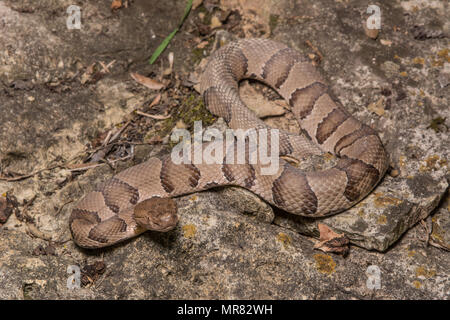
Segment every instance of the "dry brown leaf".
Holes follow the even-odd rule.
[[[141,75],[137,73],[130,73],[131,77],[137,82],[145,86],[150,89],[155,90],[159,90],[165,87],[165,85],[159,82],[149,78]]]
[[[188,126],[182,121],[184,120],[179,119],[181,120],[178,120],[174,128],[177,129],[187,129]]]
[[[118,9],[122,7],[122,0],[113,0],[111,4],[111,9],[113,10]]]
[[[155,105],[159,104],[160,101],[162,96],[160,95],[162,94],[158,94],[153,100],[150,104],[149,107],[150,108],[154,107]]]
[[[193,0],[192,6],[192,10],[194,10],[200,6],[202,4],[203,0]]]
[[[382,96],[377,102],[369,104],[367,107],[368,110],[378,115],[378,116],[382,116],[385,114],[384,103],[384,99]]]
[[[341,236],[335,232],[330,228],[326,225],[321,223],[318,223],[318,227],[320,234],[320,241],[324,241],[333,239],[334,238]]]
[[[211,23],[210,26],[212,29],[217,28],[222,26],[222,24],[219,18],[215,16],[214,15],[211,19]]]
[[[393,42],[389,40],[381,39],[380,38],[380,43],[383,45],[389,46],[390,47],[391,46]]]
[[[201,42],[197,45],[198,50],[199,49],[202,49],[206,47],[207,46],[209,42],[207,41],[203,41]]]
[[[347,255],[349,250],[349,239],[343,234],[337,234],[327,226],[321,223],[318,223],[318,227],[320,234],[320,242],[314,245],[314,248],[326,252],[333,252],[338,254]]]

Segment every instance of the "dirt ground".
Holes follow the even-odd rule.
[[[447,1],[425,1],[301,0],[197,0],[182,27],[154,64],[148,62],[156,48],[181,22],[186,1],[65,1],[0,0],[0,299],[435,299],[450,299],[450,198],[448,194],[450,113],[449,109],[450,59],[449,53],[450,13]],[[168,137],[174,127],[192,129],[194,121],[201,120],[204,125],[223,126],[223,121],[207,111],[198,92],[198,78],[210,53],[233,38],[270,37],[302,52],[321,70],[346,109],[378,132],[390,156],[391,168],[379,186],[359,205],[343,213],[320,221],[295,217],[271,207],[249,192],[236,188],[214,190],[177,198],[180,220],[176,229],[164,234],[150,233],[103,250],[84,250],[73,242],[68,226],[69,215],[77,200],[107,178],[152,156],[166,154],[173,147]],[[240,95],[268,124],[295,132],[300,130],[286,105],[275,92],[258,83],[243,81]],[[349,238],[351,251],[345,256],[313,249],[319,238],[318,221]],[[367,31],[363,26],[373,14],[366,11],[371,4],[377,5],[381,14],[381,31]],[[80,9],[80,29],[71,29],[66,25],[74,11],[67,11],[72,4]],[[80,268],[80,288],[69,288],[68,284],[73,266]],[[380,287],[371,285],[375,275],[380,281]],[[135,72],[144,77],[136,82]]]

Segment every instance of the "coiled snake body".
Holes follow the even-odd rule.
[[[280,43],[264,39],[243,39],[226,45],[213,54],[201,78],[200,86],[206,106],[214,114],[223,118],[232,129],[268,128],[259,118],[244,105],[239,96],[238,83],[241,79],[250,78],[259,80],[273,88],[288,102],[305,135],[294,135],[280,130],[280,156],[289,156],[296,158],[306,155],[318,154],[324,151],[334,153],[339,159],[334,167],[320,171],[304,172],[280,158],[279,170],[273,175],[261,175],[261,164],[174,164],[169,156],[162,159],[154,158],[121,172],[86,195],[74,208],[70,217],[70,229],[77,244],[83,247],[94,248],[108,246],[135,236],[149,229],[163,231],[171,230],[177,222],[175,202],[169,198],[218,186],[233,185],[243,187],[258,195],[269,203],[293,214],[316,217],[337,213],[350,207],[367,195],[381,179],[388,166],[387,154],[376,132],[353,117],[334,100],[330,97],[327,84],[312,64],[296,51]]]

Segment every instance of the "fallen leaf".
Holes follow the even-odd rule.
[[[156,105],[160,102],[161,98],[161,94],[158,94],[153,100],[150,104],[149,107],[150,108],[154,107]]]
[[[80,80],[81,84],[85,84],[86,82],[90,81],[95,70],[95,63],[92,64],[86,68],[86,70],[82,75]]]
[[[81,283],[83,287],[87,286],[92,284],[99,279],[102,274],[104,274],[107,268],[104,262],[102,261],[97,261],[92,264],[87,264],[82,267],[81,272]]]
[[[314,249],[318,249],[325,252],[333,252],[337,254],[341,254],[344,256],[348,254],[349,250],[349,239],[343,234],[337,234],[327,226],[321,223],[318,223],[318,227],[320,234],[320,242],[314,245]]]
[[[150,89],[155,90],[159,90],[163,88],[164,88],[165,85],[159,82],[149,78],[141,75],[137,73],[130,73],[131,77],[137,82],[145,86]]]
[[[192,7],[193,11],[194,10],[202,4],[203,0],[193,0]]]
[[[111,9],[113,10],[118,9],[122,7],[122,0],[113,0],[111,4]]]
[[[380,98],[377,102],[369,104],[367,108],[370,111],[380,116],[384,115],[385,111],[384,106],[384,98]]]
[[[221,26],[222,26],[222,24],[219,18],[215,16],[214,15],[211,19],[211,23],[210,26],[212,29],[217,28]]]
[[[383,45],[389,46],[390,47],[391,46],[393,42],[389,40],[381,39],[380,38],[380,43]]]
[[[198,49],[203,49],[207,46],[209,42],[207,41],[204,41],[200,42],[197,46]]]
[[[188,126],[182,121],[184,120],[181,120],[177,121],[177,122],[174,128],[179,129],[187,129]]]

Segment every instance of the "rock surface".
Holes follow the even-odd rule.
[[[133,111],[149,105],[156,95],[131,81],[129,71],[150,75],[160,74],[160,65],[148,66],[147,59],[165,35],[173,29],[182,14],[184,4],[176,1],[149,4],[135,3],[128,8],[115,11],[101,4],[83,4],[82,30],[67,30],[66,24],[68,1],[31,4],[27,1],[0,1],[0,106],[0,173],[0,197],[15,197],[17,210],[0,229],[0,299],[97,298],[194,299],[198,298],[283,299],[450,299],[449,208],[448,186],[449,130],[450,123],[448,75],[449,66],[447,6],[439,3],[410,5],[411,1],[394,1],[381,5],[382,29],[376,40],[367,37],[361,23],[367,19],[365,1],[356,1],[351,5],[341,1],[225,1],[219,6],[239,11],[242,16],[237,28],[239,36],[269,36],[307,53],[323,70],[344,107],[377,130],[390,154],[392,170],[370,196],[358,205],[342,214],[319,220],[308,220],[275,210],[252,194],[239,188],[227,188],[178,198],[180,222],[176,229],[166,234],[151,233],[105,250],[84,251],[73,244],[68,227],[68,218],[75,201],[114,173],[156,154],[168,152],[168,146],[135,145],[114,149],[119,158],[132,149],[133,160],[111,162],[111,166],[94,162],[91,170],[73,171],[86,157],[86,150],[95,150],[96,142],[110,131],[116,133],[131,126],[136,137],[148,134],[133,117]],[[184,103],[181,85],[197,61],[210,53],[208,49],[195,50],[196,35],[180,32],[160,59],[167,68],[167,51],[175,52],[174,76],[169,76],[175,90],[169,96],[164,91],[161,106],[166,107]],[[345,233],[354,245],[347,259],[312,249],[318,237],[317,222],[325,223],[339,233]],[[67,268],[72,265],[84,267],[84,288],[71,290],[67,289]],[[288,112],[282,117],[267,118],[267,122],[294,131],[299,129]],[[374,290],[367,286],[368,268],[372,264],[380,269],[381,289]],[[193,12],[183,28],[194,30],[194,18],[206,9],[201,6]],[[87,267],[99,261],[105,266],[93,276]],[[160,121],[148,120],[149,132],[163,126]],[[37,172],[24,179],[14,179],[17,175]]]

